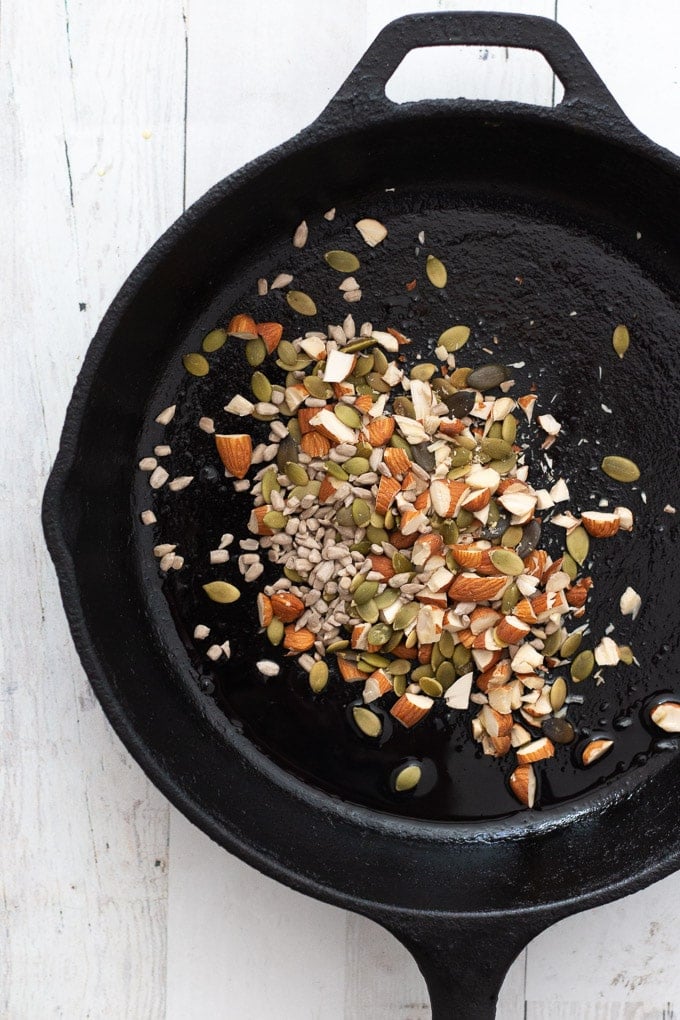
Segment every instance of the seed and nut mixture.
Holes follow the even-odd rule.
[[[295,658],[308,675],[310,697],[321,697],[332,683],[357,684],[364,702],[352,708],[351,721],[361,739],[380,741],[383,725],[371,706],[380,702],[406,730],[422,723],[438,701],[451,713],[470,712],[470,731],[484,755],[512,760],[509,787],[520,803],[533,808],[537,797],[536,763],[552,758],[557,744],[571,744],[577,735],[567,716],[575,685],[602,677],[603,668],[635,662],[633,651],[606,634],[596,643],[589,633],[586,606],[592,582],[586,571],[592,543],[635,528],[631,509],[571,508],[568,483],[560,478],[550,489],[533,487],[525,457],[533,442],[546,452],[560,438],[561,424],[551,413],[534,416],[537,393],[519,391],[511,366],[480,359],[467,324],[453,324],[441,333],[428,361],[408,357],[411,340],[388,323],[357,325],[351,313],[341,323],[286,339],[281,323],[259,321],[245,311],[203,337],[202,350],[182,357],[186,373],[201,378],[210,372],[209,355],[229,343],[253,370],[248,393],[233,393],[225,407],[235,426],[231,433],[217,434],[212,417],[202,416],[196,426],[214,437],[215,452],[236,492],[252,502],[247,537],[239,539],[238,569],[273,651],[256,663],[261,675],[276,682],[281,654]],[[361,301],[361,288],[351,274],[360,271],[360,260],[353,252],[335,249],[323,255],[330,270],[344,275],[340,288],[349,304]],[[159,461],[172,450],[159,444],[138,463],[153,489],[184,490],[193,476],[171,477]],[[603,458],[600,470],[620,483],[633,483],[641,476],[635,462],[613,453]],[[227,607],[245,595],[241,586],[217,579],[203,585],[205,597]],[[231,641],[210,644],[210,629],[198,621],[193,636],[213,663],[231,656]],[[680,706],[666,701],[653,709],[652,723],[669,733],[680,731]],[[579,749],[580,764],[587,767],[610,751],[614,741],[596,736]],[[300,290],[286,289],[286,302],[301,317],[317,316],[315,299]],[[185,563],[173,542],[154,547],[161,571],[181,570]],[[420,766],[410,761],[393,778],[396,794],[418,789]],[[372,247],[386,239],[387,228],[366,218],[355,225],[364,242]],[[424,265],[428,285],[442,289],[447,283],[446,265],[431,254]],[[541,546],[544,526],[562,531],[565,551],[555,559]],[[211,566],[229,562],[234,536],[225,533],[210,555]],[[270,423],[268,442],[257,445],[238,419]],[[631,586],[621,598],[620,613],[637,616],[642,600]],[[257,280],[257,294],[291,286],[294,276],[281,272],[272,282]],[[631,343],[626,326],[618,325],[611,343],[621,359]],[[294,232],[293,246],[303,249],[310,233],[304,221]],[[278,568],[278,580],[263,584],[264,559]],[[176,412],[172,405],[155,418],[167,426]],[[157,523],[151,508],[141,514],[145,526]]]

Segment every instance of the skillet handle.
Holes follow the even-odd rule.
[[[528,943],[556,918],[535,918],[528,910],[526,915],[488,917],[482,914],[474,916],[433,915],[414,913],[398,919],[369,915],[389,930],[413,955],[426,981],[432,1009],[432,1020],[494,1020],[498,995],[509,968]]]
[[[453,45],[498,46],[534,50],[542,54],[564,87],[564,98],[556,109],[591,115],[598,110],[610,118],[627,120],[609,91],[571,35],[555,21],[539,16],[485,12],[438,12],[407,15],[393,21],[383,28],[365,54],[320,117],[332,116],[349,107],[354,116],[383,114],[399,105],[391,102],[385,95],[386,84],[405,56],[414,48]]]

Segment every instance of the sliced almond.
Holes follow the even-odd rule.
[[[612,536],[618,532],[621,523],[621,519],[616,513],[612,513],[596,511],[584,511],[581,515],[583,525],[588,534],[596,538],[604,538]]]
[[[640,610],[642,602],[640,595],[629,585],[620,598],[620,610],[623,615],[630,615],[634,621]]]
[[[390,714],[396,719],[405,727],[410,729],[423,719],[430,711],[434,703],[432,698],[422,695],[406,693],[392,706]]]
[[[531,764],[523,764],[516,767],[510,777],[510,787],[512,792],[519,802],[530,808],[534,807],[537,786],[535,773]]]
[[[547,737],[543,737],[522,746],[517,749],[517,759],[520,764],[526,764],[553,757],[554,755],[554,745]]]
[[[604,756],[610,750],[613,745],[613,740],[607,739],[596,739],[589,742],[582,751],[582,761],[584,766],[589,766]]]
[[[666,732],[673,733],[680,733],[680,704],[669,701],[656,705],[650,712],[650,718],[655,725]]]

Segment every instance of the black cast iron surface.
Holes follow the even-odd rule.
[[[281,724],[284,709],[305,722],[301,699],[273,704],[270,713],[250,702],[252,659],[238,658],[219,690],[220,704],[243,722],[236,726],[197,685],[198,671],[176,626],[135,520],[143,491],[132,467],[150,437],[146,424],[178,392],[178,355],[252,292],[255,278],[282,269],[292,230],[304,215],[314,223],[333,204],[341,212],[328,237],[359,215],[384,217],[396,242],[425,228],[430,249],[448,261],[448,292],[419,306],[389,304],[400,255],[360,253],[372,276],[361,315],[377,323],[389,311],[427,342],[451,321],[476,321],[478,337],[498,332],[507,360],[526,360],[545,402],[554,395],[566,435],[555,450],[558,473],[567,473],[576,498],[603,491],[618,501],[620,489],[602,478],[590,485],[591,470],[609,445],[641,462],[646,503],[635,493],[636,536],[622,536],[596,560],[593,630],[602,630],[622,589],[631,578],[646,600],[632,640],[643,667],[634,674],[618,673],[584,709],[583,726],[612,725],[616,713],[636,713],[648,692],[677,688],[677,525],[661,511],[665,502],[679,503],[675,435],[679,412],[677,352],[680,213],[678,163],[630,127],[569,36],[551,22],[515,15],[415,15],[388,26],[320,120],[297,138],[221,183],[174,225],[136,269],[107,314],[79,376],[44,504],[45,529],[77,648],[104,709],[133,755],[175,804],[215,839],[254,865],[297,888],[367,914],[386,925],[414,952],[429,983],[435,1017],[489,1017],[506,967],[531,937],[558,917],[639,887],[678,866],[679,755],[672,749],[648,755],[652,735],[636,724],[617,736],[617,753],[582,780],[565,757],[545,782],[550,810],[504,817],[515,805],[496,797],[481,777],[497,765],[460,759],[460,785],[423,804],[421,820],[390,815],[379,790],[345,774],[341,781],[326,757],[303,751]],[[565,100],[555,111],[501,103],[421,103],[395,107],[384,98],[384,83],[409,47],[456,42],[525,46],[543,51],[565,85]],[[614,361],[607,341],[617,320],[629,323],[635,341],[623,364]],[[320,238],[308,251],[310,292],[324,245]],[[208,494],[203,512],[188,489],[180,504],[194,515],[213,512]],[[484,792],[482,806],[465,779],[469,769]],[[171,441],[181,468],[182,421]],[[234,500],[226,515],[226,526],[242,512]],[[470,819],[454,823],[428,820],[450,815]],[[251,621],[245,617],[243,638],[252,641]],[[182,593],[170,592],[173,605],[184,605]],[[572,798],[594,780],[596,788]]]

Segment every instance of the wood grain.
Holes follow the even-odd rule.
[[[223,175],[291,135],[318,115],[385,22],[407,11],[468,8],[469,0],[347,0],[341,5],[263,0],[225,4],[217,0],[122,0],[114,6],[79,0],[33,0],[0,8],[6,139],[0,150],[1,226],[6,243],[0,285],[0,326],[5,343],[0,399],[7,440],[0,446],[0,500],[4,611],[0,616],[0,795],[2,799],[0,1005],[1,1020],[108,1018],[115,1020],[262,1020],[421,1020],[430,1015],[424,983],[407,951],[377,925],[287,890],[225,854],[166,804],[115,739],[84,679],[67,631],[39,526],[39,504],[71,388],[90,337],[119,285],[150,244],[183,208]],[[671,1020],[680,1002],[677,931],[680,875],[630,898],[564,921],[534,941],[513,967],[501,992],[498,1020]],[[527,0],[488,0],[473,7],[555,15],[571,30],[633,122],[661,143],[680,152],[680,14],[673,0]],[[502,96],[547,103],[553,99],[552,73],[520,52],[486,54],[476,48],[427,65],[406,64],[393,84],[396,98],[419,98],[429,93]]]

